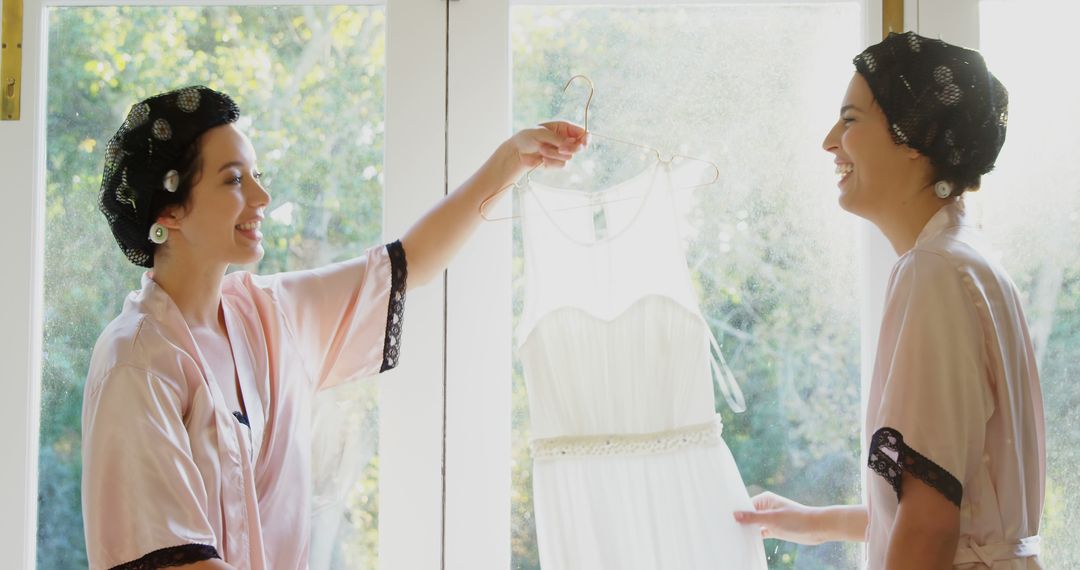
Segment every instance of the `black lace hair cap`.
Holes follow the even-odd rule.
[[[988,70],[983,58],[978,52],[906,31],[902,34],[890,33],[885,40],[866,49],[852,60],[856,69],[865,79],[888,120],[893,141],[911,147],[929,158],[938,172],[938,178],[960,183],[953,193],[958,196],[968,184],[977,183],[980,176],[992,170],[1005,138],[1008,118],[1008,95],[1004,85]]]
[[[156,193],[175,191],[178,178],[175,172],[188,149],[201,135],[211,128],[236,121],[239,117],[239,109],[229,96],[203,86],[190,86],[151,97],[134,105],[119,129],[107,145],[102,183],[99,196],[99,208],[105,216],[120,248],[130,261],[142,267],[152,267],[155,244],[149,240],[149,231],[157,212],[153,211]]]

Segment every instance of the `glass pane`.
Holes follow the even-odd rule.
[[[239,126],[252,138],[273,197],[264,231],[265,257],[252,271],[268,273],[315,266],[352,256],[381,241],[383,144],[385,9],[377,6],[292,7],[54,8],[49,10],[48,100],[44,344],[39,479],[38,569],[66,569],[87,567],[80,506],[80,422],[82,395],[91,351],[99,333],[119,312],[126,293],[138,287],[142,270],[125,261],[96,206],[105,146],[133,103],[154,93],[199,82],[232,94],[244,113]],[[329,477],[315,478],[321,500],[316,502],[312,568],[377,568],[377,416],[373,383],[350,383],[343,407],[326,408],[315,417],[345,421],[348,427],[331,442],[360,450]]]
[[[983,179],[983,189],[969,198],[988,235],[999,249],[1004,264],[1023,295],[1043,389],[1046,415],[1048,468],[1044,516],[1041,529],[1043,562],[1050,568],[1080,568],[1080,546],[1075,529],[1080,525],[1080,416],[1075,412],[1080,404],[1080,385],[1076,382],[1080,357],[1080,161],[1080,108],[1076,106],[1080,77],[1062,70],[1075,70],[1075,27],[1080,18],[1080,7],[1070,2],[984,1],[980,2],[981,48],[989,66],[1009,90],[1009,121],[1007,138],[994,171]]]
[[[853,68],[850,62],[862,45],[862,8],[859,2],[649,7],[578,7],[514,6],[512,13],[514,122],[518,129],[555,116],[581,121],[587,90],[577,83],[562,95],[562,86],[573,74],[586,74],[596,86],[588,126],[597,133],[719,163],[721,176],[714,185],[673,194],[681,207],[687,259],[703,311],[747,397],[748,412],[734,415],[717,392],[717,410],[723,414],[725,439],[752,494],[766,488],[814,505],[859,502],[860,405],[859,326],[855,266],[856,221],[837,207],[832,160],[820,145],[834,121]],[[514,363],[513,421],[512,569],[540,569],[533,512],[529,409],[520,360]],[[542,174],[546,185],[595,190],[628,178],[643,168],[642,162],[598,141],[565,174]],[[854,568],[860,557],[857,547],[833,544],[810,548],[770,540],[765,542],[770,568]],[[515,318],[522,317],[523,262],[520,228],[515,239]]]

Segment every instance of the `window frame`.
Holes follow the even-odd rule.
[[[444,569],[508,568],[510,564],[510,468],[511,327],[512,225],[505,222],[483,223],[452,263],[447,272],[446,448]],[[464,182],[511,133],[509,3],[505,0],[462,0],[449,4],[448,127],[448,178],[452,189]],[[510,190],[488,215],[498,217],[510,213]]]

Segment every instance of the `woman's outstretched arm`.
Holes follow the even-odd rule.
[[[766,492],[753,497],[754,511],[739,511],[735,513],[736,520],[743,524],[760,525],[763,538],[774,538],[801,544],[814,545],[832,541],[864,541],[868,519],[867,511],[865,505],[839,505],[823,507],[810,507],[770,492]]]

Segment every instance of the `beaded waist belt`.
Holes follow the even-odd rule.
[[[547,460],[565,457],[582,457],[628,455],[648,455],[669,452],[691,447],[708,447],[721,443],[722,424],[718,415],[714,421],[654,433],[570,436],[534,439],[531,444],[533,460]]]

